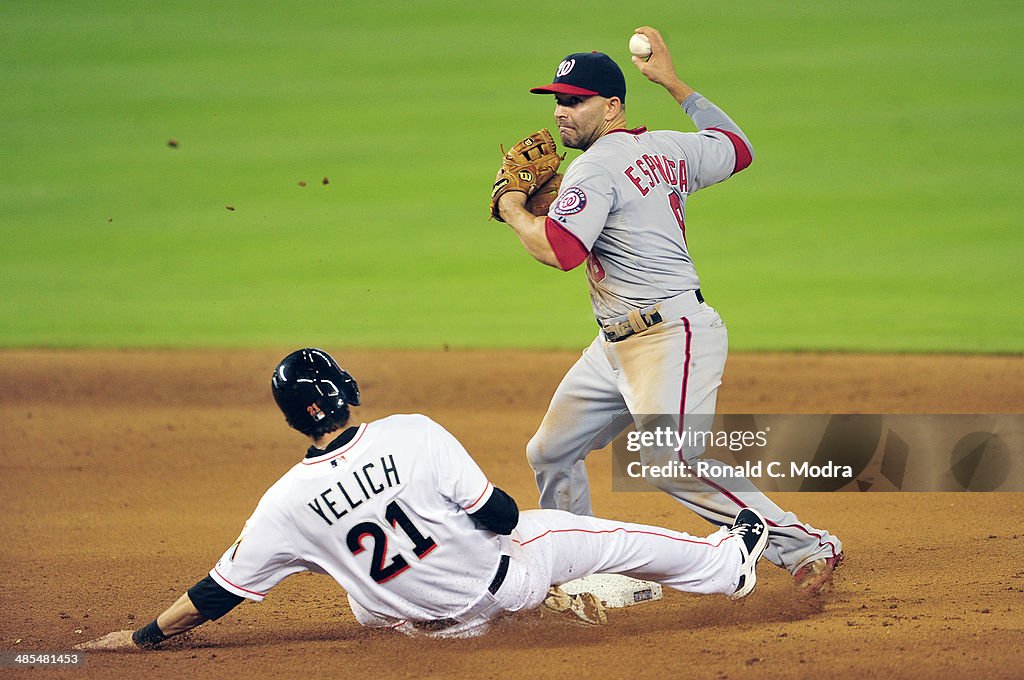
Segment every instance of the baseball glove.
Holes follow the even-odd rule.
[[[552,586],[542,604],[545,609],[557,613],[568,613],[584,623],[594,625],[601,625],[607,623],[607,616],[604,605],[601,600],[591,593],[587,592],[570,595],[558,586]]]
[[[536,216],[543,216],[548,214],[551,205],[557,198],[560,188],[563,176],[561,173],[556,173],[549,180],[539,187],[535,193],[529,197],[524,207],[532,214]]]
[[[564,157],[557,154],[554,140],[547,129],[542,129],[525,138],[513,146],[504,156],[493,186],[490,203],[491,215],[496,219],[503,222],[498,209],[498,201],[503,194],[512,191],[519,191],[531,197],[556,174],[559,166]]]

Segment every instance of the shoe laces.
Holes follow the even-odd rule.
[[[750,530],[751,525],[747,524],[739,524],[729,529],[728,533],[739,538],[743,538]]]

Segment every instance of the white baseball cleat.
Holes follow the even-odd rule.
[[[767,546],[768,540],[768,530],[766,522],[759,512],[750,508],[744,508],[737,514],[729,533],[738,538],[739,547],[743,557],[740,569],[740,574],[736,590],[729,598],[735,600],[743,598],[753,591],[756,584],[756,565]]]

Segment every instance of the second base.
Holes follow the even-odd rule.
[[[603,602],[606,607],[613,608],[620,608],[644,602],[663,599],[662,585],[654,582],[640,580],[625,576],[613,574],[595,574],[561,584],[561,588],[568,594],[573,595],[584,592],[590,592]]]

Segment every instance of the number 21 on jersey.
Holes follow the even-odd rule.
[[[353,555],[358,555],[365,551],[364,540],[368,538],[372,539],[373,544],[370,568],[370,575],[376,583],[382,584],[396,577],[409,568],[409,563],[401,554],[397,555],[387,563],[388,536],[383,527],[373,522],[360,522],[351,528],[346,537],[347,545]],[[399,529],[408,536],[413,543],[413,552],[420,561],[438,546],[430,536],[424,536],[395,500],[386,507],[385,518],[393,529]]]

